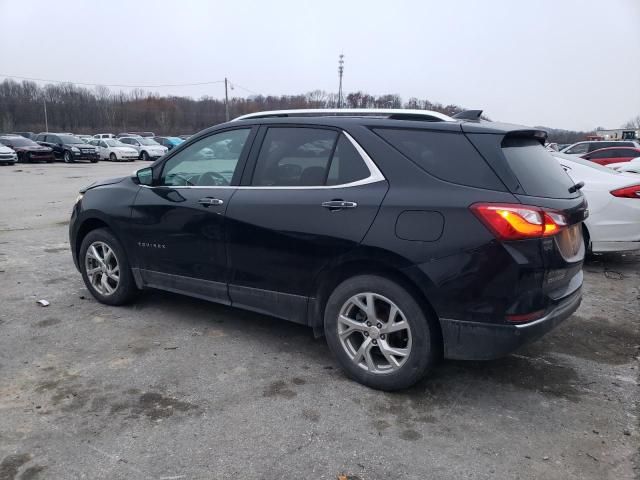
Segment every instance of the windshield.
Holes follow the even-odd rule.
[[[16,137],[10,139],[6,138],[0,139],[0,141],[4,142],[9,143],[17,147],[35,146],[39,146],[38,144],[29,139],[28,139],[21,137]]]
[[[126,147],[127,145],[122,142],[118,140],[110,139],[105,139],[104,142],[106,144],[110,147]]]
[[[60,141],[64,144],[83,144],[86,142],[84,142],[79,138],[74,136],[68,135],[59,135]]]
[[[148,138],[137,138],[138,141],[143,145],[159,145],[156,141]]]

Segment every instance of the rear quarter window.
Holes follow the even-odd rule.
[[[505,191],[505,187],[484,159],[462,133],[407,129],[387,128],[378,128],[373,131],[409,159],[431,175],[447,182],[480,188]]]
[[[546,149],[535,139],[517,138],[507,138],[502,141],[502,150],[508,165],[515,175],[525,193],[530,196],[553,198],[574,198],[580,195],[580,192],[569,193],[569,189],[574,183],[551,153]]]

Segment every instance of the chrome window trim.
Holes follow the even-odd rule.
[[[366,178],[345,184],[313,186],[256,186],[250,185],[230,186],[155,186],[141,185],[142,187],[151,188],[192,189],[210,189],[214,188],[229,189],[237,189],[244,190],[248,189],[261,190],[327,190],[353,187],[386,181],[386,179],[373,160],[360,145],[347,131],[340,130],[352,144],[368,168],[370,175]]]

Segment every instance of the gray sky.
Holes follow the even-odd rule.
[[[294,94],[319,89],[337,92],[337,56],[342,51],[345,55],[345,91],[362,90],[372,94],[397,93],[407,100],[410,96],[485,110],[492,119],[534,125],[587,130],[599,126],[615,128],[640,113],[640,0],[482,0],[450,1],[352,0],[232,1],[13,0],[0,0],[2,31],[0,46],[0,74],[104,84],[176,84],[228,79],[254,92],[265,94]],[[191,87],[154,88],[150,90],[164,94],[223,97],[222,84]],[[250,95],[237,86],[233,95]]]

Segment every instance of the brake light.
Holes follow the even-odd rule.
[[[554,235],[561,231],[567,224],[566,216],[556,211],[545,210],[539,207],[517,204],[501,204],[483,203],[475,204],[470,207],[473,212],[482,222],[488,228],[501,240],[518,240],[544,237]]]
[[[640,185],[635,185],[614,190],[609,193],[617,197],[628,198],[640,198]]]
[[[524,314],[516,314],[506,315],[506,321],[514,323],[522,323],[527,322],[538,319],[544,316],[545,310],[536,311]]]

